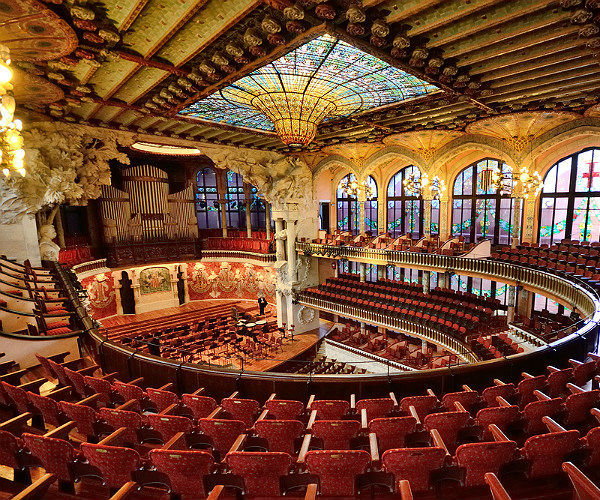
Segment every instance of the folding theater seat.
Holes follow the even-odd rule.
[[[587,467],[596,467],[600,466],[600,427],[595,427],[588,432],[584,438],[582,438],[582,442],[586,445],[589,451],[589,455],[587,458],[585,463]]]
[[[144,440],[140,432],[146,421],[140,414],[133,411],[114,409],[105,407],[100,409],[98,413],[101,419],[107,423],[114,431],[123,427],[127,430],[121,434],[120,439],[122,443],[133,445]]]
[[[317,419],[330,420],[338,420],[348,413],[350,406],[349,402],[344,400],[316,400],[311,403],[310,411],[317,410]]]
[[[565,394],[566,390],[565,388],[567,383],[573,379],[573,368],[568,368],[560,370],[550,366],[547,368],[550,372],[546,380],[547,386],[547,393],[552,397],[557,397]]]
[[[467,411],[471,411],[472,408],[480,404],[480,398],[479,394],[475,391],[460,391],[458,392],[446,393],[442,398],[441,402],[443,407],[452,412],[455,408],[454,402],[459,402]]]
[[[0,465],[5,467],[12,468],[14,472],[13,479],[16,482],[22,482],[27,483],[31,482],[29,470],[23,462],[23,457],[26,453],[25,446],[23,440],[4,430],[0,430]]]
[[[227,466],[233,473],[242,477],[244,482],[244,494],[247,496],[265,496],[272,497],[281,496],[280,483],[280,478],[289,474],[292,461],[291,457],[287,453],[277,452],[244,452],[236,451],[227,454],[226,459]]]
[[[414,407],[421,421],[430,413],[439,406],[439,400],[434,394],[428,394],[430,395],[410,396],[406,397],[401,400],[399,406],[401,411],[409,415],[409,411],[410,405]]]
[[[563,423],[568,428],[584,424],[587,421],[591,420],[590,410],[595,407],[600,403],[600,390],[585,391],[573,384],[567,384],[567,387],[574,393],[567,397],[565,401],[566,415]]]
[[[132,473],[140,469],[141,459],[137,451],[129,448],[122,447],[88,443],[81,443],[80,448],[85,457],[90,464],[98,469],[101,475],[104,485],[112,489],[121,487],[126,483],[132,480]]]
[[[181,400],[184,405],[190,409],[195,419],[200,419],[208,417],[218,406],[217,402],[211,397],[192,394],[182,394]]]
[[[455,455],[457,464],[466,469],[465,481],[464,485],[468,487],[481,485],[485,484],[485,474],[489,472],[497,474],[501,467],[509,463],[518,456],[517,443],[513,441],[500,441],[496,442],[487,442],[463,444],[457,448]]]
[[[149,400],[159,413],[163,411],[169,407],[175,404],[179,404],[180,400],[177,394],[170,391],[152,388],[147,388],[146,391]]]
[[[66,367],[65,366],[64,371],[70,383],[70,385],[74,391],[79,397],[83,399],[90,395],[90,392],[86,383],[83,375]]]
[[[12,403],[12,406],[20,413],[24,413],[29,412],[32,408],[31,404],[26,391],[22,388],[8,383],[2,380],[1,384],[4,392]]]
[[[593,378],[597,371],[597,365],[595,360],[588,361],[584,363],[574,360],[568,360],[573,367],[573,379],[575,384],[580,386],[584,386],[587,382]]]
[[[180,432],[189,433],[193,431],[193,423],[189,418],[181,416],[160,414],[148,414],[146,417],[148,422],[154,430],[155,430],[162,436],[163,442],[167,442],[176,434]]]
[[[341,450],[331,451],[314,450],[307,453],[305,457],[305,464],[308,472],[319,476],[320,480],[320,492],[321,496],[341,496],[350,497],[355,495],[356,491],[355,485],[357,476],[365,472],[371,461],[371,457],[369,453],[363,450],[351,450],[345,451]]]
[[[100,395],[99,401],[105,406],[112,402],[114,398],[113,395],[113,389],[111,384],[108,380],[104,378],[94,377],[86,375],[84,378],[84,382],[86,386],[88,391],[95,393]]]
[[[410,415],[405,417],[397,417],[379,418],[371,419],[369,423],[369,433],[373,433],[377,436],[378,448],[381,453],[390,449],[397,448],[401,448],[405,446],[405,439],[407,435],[415,431],[417,427],[417,422],[415,418]]]
[[[546,383],[546,377],[542,375],[534,377],[530,375],[523,373],[524,378],[518,383],[517,392],[520,397],[520,406],[523,407],[528,403],[536,400],[536,398],[533,394],[535,390],[544,390]]]
[[[432,472],[439,470],[443,467],[446,459],[446,450],[439,447],[429,447],[425,448],[409,448],[391,449],[382,454],[382,466],[384,470],[394,475],[396,492],[400,492],[400,481],[404,480],[408,480],[413,491],[423,491],[431,489],[432,485],[431,478]]]
[[[304,411],[305,406],[303,402],[292,400],[288,400],[270,399],[265,402],[265,407],[268,411],[269,415],[273,415],[277,420],[296,420]]]
[[[461,429],[467,426],[471,422],[471,417],[468,412],[458,411],[452,412],[434,413],[426,416],[423,422],[425,428],[430,431],[433,429],[437,429],[449,450],[455,450],[458,439],[458,435]]]
[[[205,487],[205,477],[212,473],[215,467],[215,463],[211,454],[207,452],[198,450],[182,450],[160,449],[157,448],[150,451],[148,456],[152,464],[158,472],[165,474],[169,480],[169,486],[172,493],[181,496],[188,496],[192,498],[200,497],[204,498],[207,494]]]
[[[303,434],[305,429],[303,423],[297,420],[271,420],[263,419],[256,422],[254,427],[258,436],[267,440],[270,451],[284,452],[290,455],[294,455],[295,440]]]
[[[210,437],[213,450],[219,452],[220,457],[224,457],[234,443],[237,438],[246,429],[246,425],[243,421],[235,420],[214,419],[202,418],[197,421],[202,433]]]
[[[481,396],[487,407],[491,407],[500,406],[496,398],[501,397],[510,402],[516,395],[516,390],[513,383],[506,384],[495,385],[485,388],[482,392]]]
[[[475,424],[481,426],[484,431],[483,436],[483,440],[491,439],[491,435],[489,429],[489,424],[494,424],[504,432],[505,432],[510,425],[518,422],[521,417],[521,413],[519,407],[515,405],[503,406],[484,408],[478,411],[475,418]]]
[[[221,402],[221,407],[235,419],[243,421],[247,427],[251,427],[260,409],[258,401],[252,399],[230,398],[224,398]]]
[[[552,475],[560,473],[561,469],[561,464],[567,459],[568,455],[576,451],[581,447],[580,436],[579,432],[575,430],[568,430],[537,435],[528,438],[523,447],[522,451],[524,458],[529,461],[529,477],[533,478]]]
[[[59,481],[67,483],[72,483],[74,479],[71,466],[74,464],[79,454],[71,444],[65,440],[39,435],[24,433],[22,438],[27,448],[35,458],[37,457],[45,471],[56,475]]]
[[[538,400],[527,404],[523,410],[523,413],[526,423],[525,433],[530,434],[535,434],[544,433],[548,430],[542,420],[544,416],[554,417],[558,414],[564,411],[564,407],[563,398],[550,398],[546,399]]]
[[[50,397],[42,396],[27,390],[26,394],[31,405],[37,409],[42,416],[44,421],[44,425],[51,425],[55,427],[59,426],[67,421],[67,417],[62,411],[58,402]]]
[[[152,407],[151,401],[145,391],[137,385],[131,383],[127,383],[119,381],[115,381],[112,385],[114,391],[121,399],[123,403],[133,400],[135,400],[140,404],[133,407],[135,408],[148,409],[157,410]]]
[[[59,404],[62,411],[70,420],[76,422],[76,426],[79,433],[85,436],[87,441],[93,441],[97,439],[97,431],[96,427],[101,421],[100,417],[94,408],[83,404],[78,404],[65,401],[61,401]],[[109,429],[105,428],[106,433],[109,433]]]
[[[333,450],[350,450],[351,440],[356,437],[360,431],[361,426],[359,421],[353,420],[316,420],[312,426],[312,435],[322,440],[324,449]]]
[[[356,409],[359,413],[365,408],[367,415],[367,421],[376,418],[380,418],[387,417],[394,410],[395,406],[394,401],[390,398],[376,398],[374,399],[365,399],[359,400],[356,404]]]

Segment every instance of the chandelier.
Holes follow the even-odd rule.
[[[372,199],[375,195],[374,191],[367,181],[363,181],[363,183],[359,183],[353,174],[349,179],[342,182],[341,189],[348,197],[354,198],[358,199],[361,191],[365,191],[365,199]]]
[[[417,197],[422,196],[424,190],[428,187],[433,200],[439,200],[446,190],[445,182],[437,175],[430,180],[427,173],[422,174],[417,171],[413,171],[413,173],[402,182],[407,193],[407,194],[417,196]]]
[[[22,124],[20,120],[14,118],[15,104],[15,100],[12,94],[13,85],[10,82],[12,78],[13,74],[10,68],[10,53],[8,48],[4,45],[0,45],[0,166],[4,175],[8,178],[14,170],[24,176],[26,172],[24,166],[24,162],[25,152],[23,148],[23,139],[20,133],[22,128]]]
[[[522,185],[521,191],[525,197],[529,197],[533,198],[537,197],[544,187],[544,183],[542,178],[539,172],[535,171],[531,174],[526,167],[523,167],[519,173],[515,184],[521,183]]]
[[[430,190],[433,200],[439,200],[442,196],[446,190],[446,186],[444,181],[437,175],[432,178],[430,186]]]

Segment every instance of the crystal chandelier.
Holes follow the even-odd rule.
[[[13,85],[10,82],[12,78],[13,74],[10,68],[10,53],[8,48],[4,45],[0,45],[0,162],[3,174],[8,178],[14,170],[24,176],[26,172],[24,166],[24,162],[25,152],[23,148],[23,139],[20,133],[22,128],[22,124],[20,120],[14,118],[15,104],[15,100],[12,94]]]
[[[444,181],[437,175],[432,178],[430,186],[430,190],[432,197],[432,199],[437,200],[441,198],[443,194],[446,190],[446,186]]]
[[[371,186],[365,180],[363,183],[359,183],[354,175],[352,175],[349,180],[344,180],[341,186],[341,190],[349,197],[354,198],[358,198],[361,191],[365,191],[365,197],[367,200],[374,197],[374,192]]]
[[[542,178],[539,172],[535,171],[531,174],[526,167],[523,167],[519,173],[515,184],[521,183],[522,185],[521,191],[525,197],[529,197],[533,198],[537,197],[544,187],[544,183]]]
[[[403,181],[403,183],[405,190],[408,195],[421,196],[423,190],[429,183],[429,176],[425,173],[421,174],[421,173],[417,171],[413,171],[413,173]]]

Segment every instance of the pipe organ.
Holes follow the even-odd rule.
[[[111,186],[103,186],[99,202],[102,219],[104,242],[109,245],[175,240],[197,239],[198,231],[194,203],[194,187],[191,183],[181,191],[169,195],[168,175],[163,171],[151,165],[139,165],[123,170],[123,191]]]

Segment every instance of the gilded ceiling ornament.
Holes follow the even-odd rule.
[[[451,66],[453,65],[449,66],[445,66],[442,72],[445,76],[453,76],[457,74],[458,70],[456,66]]]
[[[315,13],[318,17],[322,19],[331,20],[336,17],[336,11],[334,7],[329,2],[319,3],[315,9]]]
[[[202,72],[208,75],[216,73],[216,70],[211,64],[204,60],[199,63],[197,67]]]
[[[74,17],[86,20],[91,20],[95,19],[95,12],[91,9],[80,6],[71,6],[70,11],[71,15]]]
[[[366,30],[364,26],[358,23],[348,23],[346,30],[349,34],[356,36],[361,36],[365,34]]]
[[[444,60],[440,58],[436,57],[432,57],[434,58],[429,59],[428,64],[430,67],[439,68],[444,64]]]
[[[188,97],[188,95],[174,83],[172,83],[167,86],[168,90],[178,97],[184,99]]]
[[[404,35],[398,35],[394,38],[393,42],[393,46],[396,48],[400,49],[404,49],[409,47],[411,43],[410,38]]]
[[[189,79],[184,77],[180,77],[177,81],[177,84],[182,87],[186,89],[186,90],[190,90],[193,85],[193,84]]]
[[[173,99],[175,96],[168,90],[164,88],[160,91],[159,95],[163,98],[169,100]]]
[[[589,21],[593,16],[593,12],[585,9],[578,9],[570,16],[571,23],[576,24],[583,24]]]
[[[305,14],[303,8],[297,4],[295,4],[285,8],[283,12],[286,18],[290,20],[300,20],[304,19]]]
[[[425,59],[429,56],[429,51],[425,48],[423,47],[419,47],[414,49],[412,53],[412,57],[418,59]]]
[[[595,49],[600,48],[600,37],[593,37],[595,38],[590,38],[586,43],[586,47],[591,49]]]
[[[588,38],[597,35],[600,31],[600,26],[599,28],[596,24],[590,23],[581,27],[581,28],[578,33],[580,37]]]
[[[99,36],[106,41],[112,43],[118,43],[120,40],[120,36],[116,31],[107,29],[100,29],[98,33]]]
[[[220,53],[218,52],[212,55],[211,61],[215,64],[221,66],[225,66],[229,64],[229,60]]]
[[[262,19],[261,26],[264,31],[269,34],[275,34],[280,32],[282,28],[280,24],[272,17],[268,15]]]
[[[380,19],[376,19],[373,23],[371,27],[371,33],[375,36],[382,38],[384,38],[389,34],[390,30],[389,25],[384,20]]]
[[[581,4],[584,0],[560,0],[560,3],[561,7],[566,9],[574,7]]]
[[[363,9],[355,5],[351,5],[346,12],[346,17],[349,22],[354,23],[363,23],[366,19],[366,15]]]
[[[250,47],[256,46],[262,44],[262,39],[257,30],[253,28],[248,28],[244,34],[243,39],[245,44]]]
[[[230,55],[234,57],[239,57],[243,56],[244,52],[244,50],[236,44],[232,43],[228,43],[225,48],[225,51]]]

